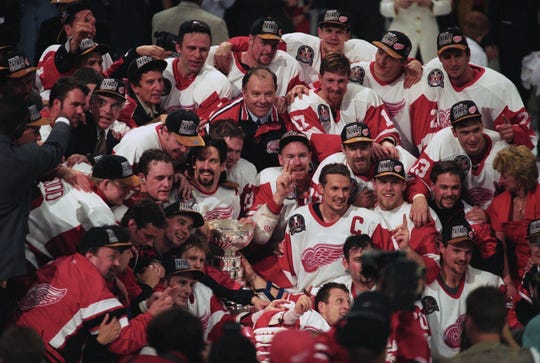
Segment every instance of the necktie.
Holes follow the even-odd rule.
[[[99,133],[98,139],[95,148],[94,153],[97,155],[105,155],[107,152],[106,143],[106,139],[105,130],[100,130]]]

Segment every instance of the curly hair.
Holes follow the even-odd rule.
[[[501,174],[513,176],[517,182],[524,186],[525,190],[528,192],[534,190],[537,184],[539,173],[535,156],[528,147],[523,145],[521,146],[510,146],[499,151],[493,161],[493,168]]]

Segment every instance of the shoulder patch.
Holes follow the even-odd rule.
[[[295,57],[297,61],[308,64],[310,66],[312,66],[314,57],[314,51],[312,47],[305,45],[303,45],[298,48],[296,57]]]
[[[421,300],[422,308],[422,312],[426,315],[428,315],[436,311],[440,311],[439,307],[435,298],[431,296],[424,296]]]
[[[295,234],[300,232],[305,231],[306,227],[304,217],[300,214],[294,214],[294,215],[290,217],[288,222],[289,228],[289,232],[291,236]]]
[[[433,70],[428,74],[427,81],[429,86],[432,87],[439,87],[444,88],[444,73],[438,68]]]
[[[351,70],[350,81],[363,85],[364,80],[365,76],[365,71],[363,67],[361,66],[355,66],[351,68]]]
[[[319,121],[324,130],[327,131],[330,129],[330,124],[331,120],[330,111],[329,107],[325,104],[321,104],[317,105],[317,112]]]
[[[454,157],[454,161],[456,162],[466,175],[468,174],[471,169],[471,162],[470,158],[466,155],[458,155]]]

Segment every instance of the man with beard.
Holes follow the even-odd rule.
[[[297,61],[291,56],[285,52],[277,49],[282,35],[282,30],[278,21],[270,17],[263,17],[258,19],[252,24],[248,44],[247,50],[243,51],[233,51],[232,56],[233,60],[229,72],[225,74],[234,86],[233,96],[239,96],[242,86],[242,77],[252,68],[257,66],[262,67],[268,67],[272,72],[276,74],[278,87],[277,86],[276,95],[283,100],[287,92],[293,88],[296,84],[303,84],[303,73]],[[215,46],[211,48],[207,63],[213,66],[214,55],[218,47]]]
[[[59,258],[37,271],[37,282],[19,303],[21,312],[16,325],[29,326],[41,332],[46,348],[46,357],[48,361],[69,362],[79,360],[83,346],[90,336],[99,333],[99,326],[107,313],[111,317],[116,317],[121,324],[120,337],[108,345],[109,351],[115,354],[128,354],[136,352],[145,345],[145,328],[152,317],[172,306],[172,298],[165,294],[152,303],[148,311],[128,322],[124,307],[107,286],[107,282],[115,278],[117,269],[120,264],[119,257],[119,249],[131,245],[129,232],[119,225],[91,228],[85,235],[78,246],[75,254]]]
[[[504,289],[504,285],[501,278],[488,272],[478,270],[470,266],[470,261],[472,256],[473,232],[466,220],[456,220],[443,227],[442,240],[438,244],[441,257],[440,262],[441,267],[438,277],[425,288],[424,295],[421,300],[423,308],[422,312],[426,315],[431,333],[431,346],[433,359],[450,358],[459,352],[466,311],[465,301],[469,293],[479,286],[492,286]]]
[[[191,203],[196,210],[203,216],[205,221],[216,219],[238,219],[241,211],[240,201],[240,197],[236,188],[221,185],[221,176],[225,169],[225,164],[227,152],[227,148],[224,140],[216,140],[209,137],[204,137],[205,146],[193,147],[190,153],[191,171],[192,175],[191,182],[193,189],[190,196],[184,202]]]
[[[350,122],[363,122],[368,126],[372,135],[374,135],[373,153],[377,158],[390,157],[398,158],[398,152],[395,147],[400,142],[399,133],[388,116],[383,101],[374,90],[355,84],[349,84],[350,68],[350,62],[345,55],[337,53],[329,53],[322,59],[320,71],[320,88],[309,91],[307,95],[295,98],[293,102],[287,107],[292,129],[306,133],[312,145],[316,160],[321,161],[327,156],[339,150],[339,136],[346,124]]]

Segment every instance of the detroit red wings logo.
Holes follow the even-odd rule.
[[[22,311],[26,311],[31,309],[35,307],[42,307],[50,305],[57,303],[65,296],[67,292],[67,288],[57,288],[47,283],[42,283],[44,284],[39,284],[32,287],[23,299],[19,303],[19,307]]]
[[[454,324],[450,325],[444,332],[444,340],[447,345],[452,348],[456,349],[460,347],[461,339],[461,334],[464,326],[465,320],[465,315],[461,315]]]
[[[403,108],[404,108],[406,103],[404,99],[394,103],[390,102],[384,102],[385,105],[387,109],[388,113],[391,118],[393,118],[398,114],[400,113]]]
[[[319,244],[315,246],[305,249],[301,256],[302,264],[306,272],[313,272],[318,268],[329,264],[342,257],[343,253],[342,254],[343,248],[341,245]]]
[[[470,202],[474,204],[475,205],[485,206],[488,202],[492,200],[494,195],[493,191],[490,190],[485,188],[477,187],[479,188],[473,188],[469,189],[468,194]]]
[[[442,128],[449,126],[451,126],[450,117],[450,109],[445,109],[447,110],[439,110],[438,113],[438,125]]]
[[[204,218],[205,221],[219,219],[231,219],[233,214],[233,211],[231,207],[226,207],[222,208],[216,208],[205,213]]]

